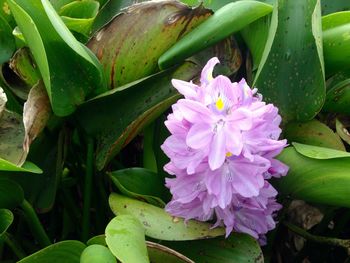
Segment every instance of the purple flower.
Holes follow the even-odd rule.
[[[212,58],[203,69],[199,85],[179,80],[172,80],[173,86],[185,97],[172,106],[173,112],[169,115],[165,124],[171,134],[161,147],[170,160],[164,170],[176,177],[165,181],[173,196],[172,201],[166,206],[166,210],[172,215],[205,221],[213,219],[218,220],[214,226],[225,225],[227,236],[232,230],[248,233],[257,238],[261,237],[275,226],[273,215],[281,206],[275,202],[276,190],[265,180],[274,177],[280,177],[287,173],[288,167],[274,158],[279,154],[286,145],[286,140],[278,140],[281,132],[279,125],[281,121],[277,108],[262,101],[262,96],[248,86],[244,79],[239,82],[232,83],[229,78],[221,75],[213,78],[212,74],[215,65],[219,62],[217,58]]]

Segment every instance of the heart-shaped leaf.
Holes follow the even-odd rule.
[[[317,120],[313,120],[306,122],[291,122],[287,124],[284,130],[284,137],[288,139],[289,142],[295,142],[317,146],[331,148],[336,150],[345,151],[345,148],[341,140],[338,135],[331,130],[328,126]]]
[[[116,263],[116,259],[110,251],[109,249],[102,245],[95,244],[89,246],[85,248],[81,255],[80,259],[80,263]]]
[[[44,263],[53,262],[72,263],[76,263],[80,262],[80,257],[83,251],[87,246],[80,241],[70,240],[68,241],[62,241],[49,246],[23,259],[17,262],[20,263]]]
[[[300,144],[295,144],[296,148],[292,147],[286,148],[278,157],[279,160],[289,166],[289,170],[288,175],[275,181],[277,188],[280,194],[288,195],[293,198],[323,204],[338,206],[350,207],[349,191],[350,187],[350,154],[340,151],[320,147],[303,145],[301,149]]]
[[[192,9],[176,1],[150,1],[132,6],[116,17],[105,27],[92,38],[87,45],[97,56],[104,67],[108,80],[108,85],[112,89],[153,74],[159,71],[157,63],[158,58],[184,34],[207,18],[212,13],[202,7]]]
[[[319,0],[312,0],[308,1],[300,0],[291,1],[279,0],[275,5],[271,21],[270,29],[267,41],[255,79],[254,84],[267,102],[272,102],[278,107],[284,121],[298,120],[303,121],[312,119],[321,109],[325,99],[325,87],[322,44],[321,13]]]
[[[145,240],[144,230],[139,220],[131,215],[119,215],[110,221],[106,228],[106,242],[109,248],[114,255],[123,263],[135,262],[142,263],[149,263],[148,255]]]
[[[152,263],[161,263],[165,262],[170,263],[193,263],[195,262],[180,253],[163,245],[156,243],[148,241],[146,241],[149,257]]]
[[[0,181],[0,207],[3,208],[7,208],[11,209],[14,208],[23,202],[24,198],[24,194],[22,188],[15,182],[11,180],[1,178]]]
[[[181,242],[165,242],[165,245],[171,247],[187,256],[197,263],[217,262],[224,263],[249,262],[264,263],[264,257],[257,241],[249,235],[240,233],[233,233],[227,238],[218,238],[205,240],[201,240]]]
[[[189,220],[185,223],[183,219],[171,216],[162,209],[146,203],[133,199],[113,193],[110,195],[109,202],[110,206],[114,214],[119,215],[127,214],[136,217],[142,224],[146,231],[146,235],[153,238],[164,240],[188,240],[201,239],[220,236],[225,234],[225,230],[222,228],[217,228],[211,229],[212,225],[208,223],[193,220]]]
[[[121,192],[126,195],[137,199],[144,200],[149,203],[160,207],[164,207],[166,202],[170,200],[170,195],[168,190],[164,186],[165,182],[164,178],[149,170],[142,168],[128,168],[109,173],[112,180]]]

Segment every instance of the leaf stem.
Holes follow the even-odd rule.
[[[91,137],[87,137],[87,141],[88,139],[87,148],[86,169],[84,187],[84,199],[83,208],[82,229],[82,233],[81,237],[83,242],[86,242],[88,238],[89,234],[90,226],[90,213],[92,185],[93,174],[94,148],[94,141]]]
[[[34,236],[42,247],[45,247],[51,245],[51,242],[44,229],[36,213],[30,203],[25,199],[24,199],[20,206],[21,206],[22,209],[24,213],[24,216],[31,231]]]
[[[22,258],[26,257],[26,255],[22,248],[21,248],[19,244],[12,235],[6,232],[5,232],[3,236],[3,239],[7,246],[10,247],[10,248],[18,258],[18,259],[22,259]]]
[[[346,249],[350,249],[350,240],[341,239],[329,237],[320,236],[311,234],[305,230],[299,227],[287,222],[283,222],[283,224],[295,233],[308,240],[319,243],[326,244],[334,246],[338,246],[342,247]]]
[[[156,173],[157,173],[157,164],[153,148],[154,134],[154,123],[149,124],[144,130],[143,135],[144,133],[143,148],[143,164],[144,168],[146,168]]]

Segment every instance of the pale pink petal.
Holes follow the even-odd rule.
[[[186,97],[184,98],[191,99],[195,99],[197,95],[197,90],[199,87],[193,83],[175,79],[172,79],[172,84],[178,91],[180,93]]]
[[[198,149],[203,148],[211,143],[212,138],[214,134],[211,125],[210,125],[206,123],[197,123],[199,124],[194,124],[190,129],[187,135],[186,140],[186,144],[192,148],[194,149]]]
[[[202,71],[200,80],[201,84],[205,86],[209,84],[213,79],[212,72],[213,74],[213,70],[216,64],[220,63],[220,62],[217,57],[214,57],[210,59],[204,67]]]
[[[226,154],[226,142],[224,129],[218,129],[218,130],[213,137],[213,140],[211,144],[209,155],[208,159],[210,168],[213,170],[218,169],[224,162]]]

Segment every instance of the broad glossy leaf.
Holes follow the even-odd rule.
[[[343,12],[333,13],[323,17],[322,20],[323,35],[324,51],[324,57],[327,76],[340,70],[346,70],[350,69],[350,61],[349,63],[350,56],[350,36],[349,32],[350,28],[350,11],[345,11]]]
[[[97,244],[95,245],[100,245],[107,246],[105,239],[105,235],[104,234],[102,235],[98,235],[91,238],[87,241],[87,245],[89,246],[93,245]]]
[[[111,251],[117,258],[117,259],[123,263],[135,262],[142,263],[146,263],[150,262],[148,256],[145,240],[145,236],[143,227],[138,219],[130,215],[119,215],[110,221],[106,228],[105,235],[106,233],[106,242],[108,246]]]
[[[19,172],[28,172],[37,174],[41,174],[42,172],[42,170],[37,166],[35,164],[28,161],[25,162],[22,166],[18,166],[8,161],[1,158],[0,159],[0,171]]]
[[[170,200],[170,195],[168,190],[164,186],[165,182],[163,178],[156,173],[146,169],[142,168],[129,168],[125,169],[119,170],[109,173],[111,178],[114,183],[122,193],[126,195],[137,199],[144,200],[149,203],[160,207],[164,207],[166,202]]]
[[[10,8],[8,4],[8,0],[0,0],[0,17],[1,17],[9,24],[12,29],[16,26],[16,24],[12,15]]]
[[[350,10],[350,2],[347,0],[323,0],[321,1],[322,15],[326,15],[332,13],[341,11]]]
[[[56,115],[63,116],[71,114],[79,104],[80,104],[90,95],[99,93],[105,89],[103,72],[101,66],[91,52],[86,49],[82,44],[77,41],[64,24],[49,2],[46,0],[25,1],[27,0],[9,0],[10,7],[19,26],[31,50],[40,71],[52,105],[53,110]]]
[[[315,152],[311,155],[315,158],[310,158],[300,153],[293,147],[286,148],[277,158],[289,166],[289,170],[288,175],[275,181],[277,188],[280,194],[289,195],[291,198],[300,199],[310,202],[338,206],[350,207],[349,191],[350,187],[350,157],[336,158],[331,158],[337,156],[333,154],[329,155],[329,151],[336,151],[326,148],[316,149],[316,146],[308,146],[314,148]],[[330,159],[318,159],[319,154],[316,153],[321,151],[325,152]],[[316,160],[314,154],[316,154]],[[300,151],[300,146],[298,150]]]
[[[149,257],[151,262],[154,263],[164,263],[162,262],[171,263],[193,263],[195,262],[180,253],[163,245],[156,243],[148,241],[146,241]]]
[[[164,240],[189,240],[209,238],[224,235],[225,231],[223,228],[217,228],[211,229],[212,225],[208,223],[190,220],[185,224],[183,219],[171,216],[162,209],[146,203],[120,195],[113,193],[110,195],[109,202],[110,206],[114,214],[119,215],[127,214],[136,217],[142,224],[146,231],[146,235],[153,238]]]
[[[315,159],[332,159],[337,158],[350,157],[350,153],[348,152],[336,150],[328,148],[310,145],[298,143],[293,143],[293,145],[297,152],[307,157]]]
[[[224,263],[238,263],[249,262],[264,263],[264,257],[257,241],[249,235],[240,233],[232,233],[227,239],[223,238],[219,238],[204,240],[180,242],[165,242],[166,245],[182,253],[190,258],[197,263],[217,262]]]
[[[327,91],[325,104],[322,111],[336,113],[350,114],[350,110],[349,106],[350,100],[350,77],[349,73],[342,71],[337,72],[337,73],[327,80]]]
[[[0,178],[0,207],[3,208],[7,208],[11,209],[14,208],[23,202],[24,196],[23,190],[22,189],[17,183],[11,180]]]
[[[205,21],[183,37],[160,57],[158,62],[161,69],[167,68],[180,62],[194,54],[216,43],[234,33],[238,31],[259,18],[271,13],[272,9],[270,5],[255,1],[238,1],[240,2],[231,3],[221,8]]]
[[[125,10],[123,10],[123,9],[134,4],[143,2],[146,0],[117,0],[119,1],[111,0],[107,0],[107,1],[102,7],[98,13],[92,27],[92,33],[94,33],[99,30],[109,22],[115,17]]]
[[[167,109],[179,96],[175,89],[171,86],[171,78],[177,78],[187,80],[194,78],[199,72],[200,68],[195,64],[188,62],[177,69],[160,73],[134,82],[110,91],[95,98],[82,105],[77,112],[77,121],[83,126],[87,133],[97,137],[97,149],[96,160],[97,168],[101,170],[106,164],[146,126]]]
[[[0,209],[0,239],[1,239],[4,233],[5,233],[12,223],[14,219],[14,217],[11,211],[7,209]]]
[[[284,130],[284,136],[290,143],[295,142],[317,146],[330,148],[342,151],[345,151],[345,148],[341,140],[338,135],[331,130],[328,126],[321,122],[317,120],[313,120],[306,122],[291,122],[287,124]]]
[[[97,56],[104,67],[107,77],[108,85],[112,89],[153,74],[159,71],[157,62],[159,57],[182,36],[204,20],[210,15],[210,11],[200,7],[192,9],[176,1],[149,1],[141,4],[131,6],[112,21],[92,38],[87,45]]]
[[[79,263],[81,254],[85,248],[87,246],[80,241],[71,240],[67,241],[62,241],[49,246],[23,259],[17,262],[20,263],[46,263],[50,262],[71,263]]]
[[[26,103],[24,104],[23,115],[23,120],[25,131],[25,135],[24,139],[23,144],[24,151],[28,154],[30,146],[32,142],[40,133],[45,127],[49,119],[51,112],[51,108],[49,99],[43,83],[41,80],[40,82],[33,87],[30,91]]]
[[[109,249],[104,246],[95,244],[96,245],[91,245],[85,248],[81,255],[80,259],[80,263],[117,263],[116,259],[110,251]]]
[[[16,48],[14,39],[12,33],[12,29],[6,20],[0,15],[0,64],[1,64],[9,60],[11,57]]]
[[[307,1],[301,0],[292,1],[280,0],[275,5],[274,11],[271,20],[269,35],[254,83],[266,101],[274,103],[279,109],[284,121],[299,120],[303,121],[312,119],[320,110],[325,100],[325,88],[323,58],[322,47],[322,36],[320,12],[320,2],[317,0],[311,0]]]

